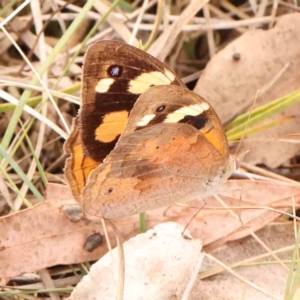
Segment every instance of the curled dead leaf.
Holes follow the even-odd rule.
[[[199,80],[194,91],[208,100],[213,106],[224,124],[246,110],[250,110],[258,90],[261,90],[256,103],[256,107],[286,95],[300,88],[300,46],[300,13],[291,13],[281,17],[274,28],[267,30],[257,29],[248,31],[228,45],[211,59]],[[272,167],[277,167],[300,151],[300,144],[276,142],[252,148],[244,161],[255,163],[264,163]],[[293,116],[290,120],[274,128],[270,128],[264,131],[251,136],[251,140],[255,140],[256,144],[299,131],[300,125],[300,104],[298,103],[278,114],[271,119],[285,118]]]

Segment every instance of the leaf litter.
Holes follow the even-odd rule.
[[[173,45],[177,35],[182,35],[182,42],[193,35],[208,36],[207,46],[211,55],[218,51],[210,60],[199,81],[195,90],[212,102],[224,123],[251,106],[256,90],[262,90],[257,100],[257,105],[276,99],[299,88],[297,68],[299,59],[297,43],[299,36],[299,14],[288,14],[276,18],[274,12],[284,14],[281,9],[289,3],[280,2],[278,10],[274,4],[270,17],[264,3],[249,2],[252,9],[256,10],[255,5],[260,6],[254,18],[249,10],[244,11],[223,0],[219,8],[209,3],[210,11],[205,11],[205,18],[187,16],[187,18],[169,14],[170,20],[178,20],[174,24],[180,27],[172,37]],[[226,184],[227,190],[221,196],[228,208],[224,207],[216,199],[207,199],[205,204],[196,202],[186,206],[175,206],[147,212],[147,227],[152,228],[157,224],[172,221],[186,226],[194,240],[230,268],[244,259],[257,255],[252,249],[272,257],[250,234],[251,230],[257,231],[258,238],[282,259],[289,259],[295,240],[293,228],[281,217],[279,223],[274,223],[282,213],[291,213],[288,208],[299,205],[299,186],[276,181],[260,180],[231,180]],[[90,252],[84,248],[89,237],[104,235],[100,222],[84,220],[66,186],[56,185],[47,187],[48,200],[18,213],[1,217],[0,246],[0,259],[5,262],[0,268],[1,277],[23,280],[30,277],[27,272],[37,272],[38,280],[45,282],[46,286],[36,285],[31,288],[59,287],[68,285],[67,281],[59,283],[54,266],[82,263],[99,259],[107,252],[106,242],[102,238],[102,243]],[[275,259],[270,266],[260,265],[239,267],[238,271],[243,277],[222,274],[215,276],[208,280],[198,280],[189,299],[209,298],[213,296],[224,300],[224,290],[229,298],[264,299],[261,291],[242,279],[247,279],[269,291],[273,291],[273,296],[281,298],[284,293],[286,271]],[[247,159],[251,163],[264,163],[270,167],[276,167],[294,156],[300,150],[297,144],[279,142],[277,147],[273,143],[252,151]],[[125,16],[118,10],[114,11],[98,36],[109,38],[122,38],[127,42],[131,36],[132,22],[125,22],[139,15],[139,9]],[[297,104],[281,113],[280,117],[293,116],[290,120],[282,125],[264,131],[251,137],[250,143],[282,136],[294,132],[292,128],[299,128]],[[140,229],[137,216],[114,221],[120,232],[125,241],[137,235]],[[18,60],[8,60],[10,65],[1,66],[0,77],[29,84],[31,76],[27,66],[22,72],[23,77],[6,75],[19,69]],[[31,32],[29,27],[19,26],[10,32],[15,41],[20,34],[22,43],[31,48],[39,36]],[[237,28],[236,32],[244,33],[224,48],[215,39],[220,29]],[[153,46],[153,50],[164,59],[171,51],[171,47],[165,47],[173,26],[163,26],[166,30],[156,44],[161,50]],[[56,83],[59,90],[77,81],[80,69],[76,63],[69,66],[73,73],[57,84],[53,77],[48,78],[49,86]],[[183,42],[177,45],[178,50],[176,71],[182,76],[194,70],[194,66],[183,67],[181,62],[187,57],[178,51]],[[44,167],[53,170],[64,161],[49,155],[51,148],[47,152],[49,156],[43,157],[43,152],[37,155],[45,161]],[[60,59],[54,61],[49,70],[59,76],[63,71],[63,61],[68,59],[68,53],[60,53]],[[62,143],[48,129],[44,143],[52,143],[55,149],[62,149]],[[88,15],[98,18],[108,10],[107,3],[101,2],[95,9],[97,13],[89,11]],[[21,146],[15,153],[15,160],[22,159],[23,170],[27,170],[30,165],[30,154],[24,161]],[[12,45],[3,34],[0,52],[7,58],[6,52]],[[46,117],[55,123],[59,123],[55,110],[51,107]],[[267,30],[245,28],[262,26],[276,20],[275,27]],[[16,194],[7,195],[7,189],[2,188],[5,193],[3,201],[15,202]],[[58,17],[64,32],[63,21],[71,15],[62,13],[51,17]],[[76,48],[84,30],[78,30],[78,35],[70,45]],[[56,41],[46,38],[46,49],[54,49]],[[62,103],[65,116],[70,117],[71,105]],[[69,284],[75,284],[81,276],[67,276],[63,279],[70,279]],[[9,87],[8,91],[17,98],[21,95],[16,88]],[[113,231],[107,227],[112,246],[116,245]],[[139,28],[146,28],[146,24],[149,14],[145,13]],[[70,3],[70,10],[79,12],[82,8]],[[36,203],[26,190],[22,189],[21,194]],[[206,263],[212,264],[207,255],[202,266],[201,278]],[[89,21],[84,21],[80,29],[89,28]],[[50,176],[61,182],[61,176],[54,173]],[[73,267],[65,266],[63,273],[68,274]],[[30,20],[26,15],[19,18],[29,24]],[[27,173],[37,183],[39,176]],[[5,122],[0,130],[5,133],[8,117]],[[145,36],[145,31],[139,31],[138,38]],[[40,59],[40,51],[35,48],[34,53]],[[270,244],[270,236],[275,240],[279,244]],[[182,12],[185,7],[180,5],[175,9]],[[52,299],[56,299],[58,294],[49,293]],[[33,61],[35,67],[40,66],[40,61]],[[35,144],[38,136],[30,135]],[[219,14],[225,6],[228,13]],[[238,218],[233,218],[229,208],[236,214]],[[148,9],[156,1],[149,1]],[[239,20],[232,19],[232,15],[239,16]],[[50,7],[43,7],[43,12],[48,11]],[[283,247],[288,240],[288,250]],[[233,250],[237,253],[231,261]],[[82,63],[82,55],[76,61]],[[132,255],[140,255],[138,249]],[[193,2],[189,7],[200,5]],[[276,253],[281,250],[286,256]],[[231,99],[226,105],[224,99]],[[246,148],[249,141],[243,141]],[[17,177],[11,172],[12,179]],[[265,292],[266,299],[271,297]],[[25,289],[27,285],[18,285]],[[274,284],[269,284],[268,277]],[[159,246],[162,252],[165,247]],[[55,279],[50,280],[48,274]],[[73,48],[69,53],[75,53]],[[44,268],[49,268],[45,274]],[[8,185],[10,191],[14,190]]]
[[[284,15],[279,19],[275,27],[269,30],[256,29],[248,31],[221,50],[211,59],[200,78],[194,90],[212,103],[222,121],[227,122],[246,110],[250,110],[257,92],[259,91],[256,105],[258,106],[286,95],[300,88],[299,70],[300,66],[300,50],[298,46],[300,42],[300,17],[298,13]],[[271,167],[277,167],[298,153],[300,149],[299,144],[278,142],[274,141],[269,143],[264,143],[262,147],[252,147],[249,153],[244,160],[253,164],[263,163]],[[251,142],[243,141],[245,147],[265,141],[278,138],[290,134],[297,133],[300,126],[299,112],[300,104],[296,104],[271,118],[273,120],[281,117],[294,116],[289,121],[273,128],[267,129],[250,137]]]

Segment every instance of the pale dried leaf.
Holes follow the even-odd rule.
[[[283,299],[287,277],[287,271],[278,264],[267,264],[263,262],[271,260],[268,256],[264,258],[254,260],[254,258],[266,253],[259,244],[251,236],[236,242],[232,242],[225,246],[214,252],[213,256],[229,266],[243,261],[249,259],[251,259],[258,264],[249,266],[243,263],[244,267],[240,267],[233,269],[239,274],[262,288],[277,297],[276,299]],[[229,299],[244,299],[248,300],[261,299],[263,300],[271,298],[259,292],[226,272],[200,280],[200,278],[206,277],[206,273],[200,274],[198,280],[195,285],[190,300],[210,299],[213,294],[216,299],[222,300]],[[258,237],[270,248],[275,250],[290,246],[290,250],[277,255],[282,259],[291,259],[291,253],[295,240],[292,223],[276,223],[278,224],[269,225],[257,232]],[[219,273],[223,270],[215,264],[205,259],[202,265],[203,270],[208,272],[215,271]]]
[[[62,206],[74,203],[74,200],[65,201],[57,200],[46,201],[33,207],[20,212],[0,219],[1,230],[0,235],[1,245],[3,249],[0,253],[0,259],[2,263],[0,266],[0,271],[1,277],[11,277],[26,272],[33,272],[46,267],[59,264],[71,264],[75,262],[80,262],[97,259],[107,251],[104,246],[96,249],[92,252],[84,251],[83,246],[88,236],[96,232],[102,231],[100,223],[97,224],[83,220],[77,222],[73,222],[69,220],[62,210]]]
[[[76,218],[81,212],[75,209],[76,217],[71,213],[79,204],[72,197],[69,188],[65,186],[57,184],[50,184],[47,193],[48,199],[53,198],[28,209],[0,218],[0,239],[1,243],[0,260],[5,263],[0,264],[0,277],[12,277],[27,272],[33,272],[51,266],[62,264],[70,264],[96,260],[103,256],[107,251],[107,246],[104,240],[100,246],[91,252],[83,248],[88,238],[95,233],[100,233],[103,237],[103,230],[100,221],[90,221]],[[119,220],[116,224],[118,228],[122,228],[121,234],[125,241],[138,233],[138,216],[133,216]],[[115,244],[115,235],[111,228],[107,228],[113,247]]]
[[[0,274],[4,277],[14,276],[26,272],[32,272],[40,269],[59,264],[70,264],[93,260],[97,260],[107,252],[107,247],[105,241],[92,252],[84,250],[84,246],[88,237],[97,232],[103,235],[102,225],[98,222],[83,220],[69,215],[67,207],[74,208],[78,203],[73,200],[68,187],[57,184],[51,184],[48,188],[47,196],[49,200],[34,207],[6,217],[0,218],[0,239],[4,250],[0,251],[0,260],[6,262],[0,265]],[[280,209],[284,210],[292,205],[291,197],[294,196],[295,203],[300,201],[300,188],[295,186],[261,181],[231,180],[223,188],[227,187],[226,195],[223,199],[229,207],[236,207],[241,209],[235,212],[241,216],[240,220],[233,218],[228,210],[224,208],[213,198],[208,198],[205,207],[203,201],[195,201],[190,204],[195,207],[173,205],[169,208],[165,207],[147,212],[147,227],[151,228],[161,222],[174,221],[186,226],[198,210],[203,207],[187,228],[193,237],[201,239],[204,245],[213,249],[229,241],[250,234],[245,226],[250,226],[254,230],[258,230],[276,218],[279,214],[258,207],[280,204]],[[123,239],[127,240],[139,233],[139,217],[135,215],[114,221]],[[108,232],[113,248],[115,245],[115,235],[109,226]],[[253,209],[242,209],[254,205],[259,208]],[[76,207],[75,212],[80,214]]]
[[[250,108],[254,100],[257,90],[263,90],[268,87],[267,91],[260,95],[257,100],[257,106],[286,95],[300,88],[300,50],[298,46],[300,42],[300,13],[283,15],[274,28],[269,30],[259,29],[248,31],[239,38],[232,42],[211,59],[196,86],[195,92],[207,99],[214,107],[223,122],[227,122],[242,112]],[[272,143],[252,149],[244,160],[255,163],[262,162],[272,167],[276,167],[299,152],[300,146],[296,144],[288,144],[282,143]],[[300,125],[300,104],[297,104],[272,118],[278,118],[293,115],[295,118],[279,126],[267,130],[250,138],[263,141],[272,139],[296,132]],[[239,61],[234,59],[236,52],[240,57]],[[275,77],[275,82],[271,85]],[[282,72],[280,76],[276,78]]]
[[[191,223],[188,228],[194,238],[200,238],[205,246],[209,245],[213,249],[222,245],[231,240],[249,235],[248,227],[255,231],[260,229],[273,220],[277,218],[280,214],[263,208],[280,204],[279,210],[283,211],[292,206],[292,197],[294,197],[296,203],[300,201],[300,188],[295,186],[262,181],[238,180],[229,180],[223,187],[221,197],[229,208],[234,207],[236,214],[241,218],[239,220],[231,216],[230,212],[213,198],[207,198],[205,206],[199,202],[190,203],[191,206],[202,208]],[[182,224],[187,224],[192,216],[197,212],[195,208],[172,206],[166,213],[166,218],[173,220]],[[253,209],[247,209],[250,207],[256,207]],[[277,203],[284,200],[284,203]],[[236,237],[232,234],[235,233]],[[238,235],[237,231],[240,231]]]
[[[152,229],[143,234],[140,234],[124,243],[125,265],[125,281],[124,300],[139,299],[168,299],[173,296],[177,296],[178,300],[182,294],[197,262],[202,248],[201,241],[183,237],[182,234],[184,228],[180,225],[175,223],[164,223],[156,226]],[[115,299],[117,288],[117,283],[114,276],[111,260],[111,255],[108,253],[92,266],[89,274],[84,277],[74,290],[70,298],[70,300]],[[117,259],[118,249],[113,249],[113,256]],[[115,258],[115,264],[118,265],[119,261]]]

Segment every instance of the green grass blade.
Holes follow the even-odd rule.
[[[0,167],[0,173],[4,175],[4,176],[8,182],[10,186],[10,189],[14,191],[22,200],[24,205],[28,208],[32,206],[32,205],[20,192],[18,188],[10,177],[9,175],[4,168]]]
[[[233,124],[237,124],[235,120],[231,123],[225,128],[226,131],[227,136],[232,136],[236,134],[240,134],[244,131],[246,127],[250,127],[275,114],[284,110],[288,107],[294,104],[299,101],[300,101],[300,92],[298,91],[295,93],[293,93],[288,96],[287,96],[275,101],[276,103],[273,102],[272,105],[267,105],[267,109],[265,105],[259,108],[251,113],[251,118],[248,120],[249,113],[247,113],[242,116],[244,120],[242,123],[229,130],[226,130],[229,126],[231,128]]]
[[[19,2],[21,2],[21,0],[12,0],[8,1],[6,5],[0,10],[0,17],[3,17],[7,12],[11,10],[14,5]]]
[[[55,89],[61,80],[65,75],[73,63],[84,47],[86,43],[94,34],[102,23],[104,23],[107,18],[112,11],[119,5],[120,0],[116,0],[108,10],[103,16],[100,20],[98,20],[84,39],[80,44],[80,45],[77,50],[73,55],[68,61],[68,63],[64,69],[62,73],[58,79],[55,84],[52,88]]]
[[[225,129],[228,131],[233,128],[234,128],[239,125],[244,123],[248,121],[249,114],[251,114],[251,118],[264,113],[264,112],[281,105],[287,105],[284,108],[295,103],[297,101],[299,101],[300,93],[299,89],[285,96],[268,103],[259,107],[255,109],[251,112],[247,112],[239,116],[227,125],[226,124]]]
[[[240,132],[233,134],[226,133],[228,141],[232,141],[230,142],[236,141],[242,138],[243,137],[247,137],[259,132],[261,132],[269,128],[271,128],[282,124],[294,118],[289,116],[278,120],[271,121],[258,126],[252,127]]]
[[[31,152],[36,164],[36,168],[38,169],[41,179],[45,186],[47,184],[48,180],[42,165],[41,165],[40,161],[35,152],[35,150],[27,134],[25,134],[25,136],[26,140]]]
[[[147,230],[146,219],[146,215],[143,211],[143,213],[140,213],[139,216],[139,225],[140,233],[145,233]]]
[[[297,260],[299,250],[300,232],[300,228],[298,227],[297,237],[295,241],[295,245],[292,256],[292,260],[290,265],[289,272],[287,279],[285,294],[284,299],[288,300],[292,300],[293,298],[293,288],[295,293],[296,287],[299,286],[299,271],[298,269],[295,275],[295,271]],[[300,267],[296,268],[299,269],[299,268]]]
[[[65,89],[60,90],[61,93],[64,93],[70,95],[79,91],[81,87],[81,83],[79,83]],[[31,107],[35,107],[36,106],[41,102],[42,98],[42,96],[36,96],[28,99],[25,104]],[[13,110],[16,106],[14,104],[8,103],[1,103],[0,106],[0,113],[8,112]]]
[[[6,151],[3,147],[4,146],[0,145],[0,154],[12,167],[15,171],[20,177],[23,181],[23,182],[27,184],[27,185],[31,191],[40,201],[44,201],[44,199],[43,197],[33,184],[27,177],[26,175],[12,158]]]
[[[80,12],[77,17],[68,28],[61,39],[60,39],[56,45],[53,49],[46,61],[37,72],[41,77],[46,70],[50,67],[54,60],[57,55],[62,50],[66,43],[72,36],[76,31],[76,30],[80,24],[80,21],[84,19],[84,18],[88,12],[92,7],[94,2],[93,0],[88,0]],[[31,92],[30,90],[25,90],[22,95],[20,99],[19,104],[15,109],[11,118],[11,120],[3,137],[2,144],[3,149],[7,149],[11,141],[12,137],[14,133],[20,117],[23,111],[23,108],[30,96]],[[33,78],[30,82],[31,85],[35,85],[38,81],[38,78],[34,75]]]

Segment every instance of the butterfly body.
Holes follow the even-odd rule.
[[[215,192],[217,187],[228,178],[235,168],[235,158],[229,155],[228,143],[220,121],[210,104],[199,96],[185,88],[179,78],[161,63],[137,49],[115,41],[115,50],[125,59],[119,59],[115,53],[112,57],[99,58],[96,46],[92,54],[87,54],[84,70],[83,85],[83,103],[79,116],[74,122],[73,130],[69,140],[66,144],[66,149],[71,155],[66,165],[66,174],[74,195],[82,204],[86,215],[107,218],[118,218],[178,202],[187,202],[196,199],[200,200]],[[100,54],[107,45],[103,40],[100,44]],[[132,71],[139,61],[142,69]],[[132,48],[136,51],[133,58],[128,53]],[[87,70],[94,60],[91,76]],[[143,69],[143,57],[148,63]],[[131,58],[130,68],[125,67]],[[111,47],[114,42],[109,42]]]

